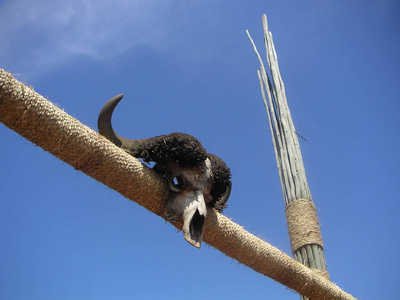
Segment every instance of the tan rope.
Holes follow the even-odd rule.
[[[328,280],[330,280],[330,276],[328,271],[319,269],[312,269],[312,271],[327,279]]]
[[[294,252],[300,248],[305,245],[312,244],[319,244],[323,249],[323,243],[322,239],[316,211],[315,207],[312,201],[304,199],[297,199],[289,204],[286,208],[286,217],[288,226],[289,234],[291,242],[292,252]]]
[[[154,172],[98,134],[61,110],[28,87],[14,79],[11,75],[0,68],[0,122],[72,166],[101,182],[156,214],[165,218],[164,213],[164,200],[168,194],[168,190],[163,180]],[[312,299],[355,299],[337,286],[291,258],[283,252],[249,233],[240,226],[219,213],[209,209],[204,238],[205,242],[258,272],[270,277]]]

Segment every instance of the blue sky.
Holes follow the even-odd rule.
[[[116,94],[124,93],[125,97],[115,112],[114,126],[121,135],[132,138],[144,138],[177,131],[189,133],[198,138],[208,150],[224,159],[233,172],[233,191],[224,214],[253,233],[289,254],[290,250],[280,184],[265,111],[262,101],[256,72],[258,62],[244,30],[249,30],[259,49],[263,51],[261,16],[266,12],[273,35],[289,104],[297,131],[308,140],[300,140],[309,184],[319,215],[330,279],[348,292],[361,299],[400,299],[397,251],[399,247],[399,177],[400,49],[400,3],[396,0],[362,1],[121,1],[2,0],[0,4],[0,67],[10,72],[86,125],[96,129],[98,111],[106,101]],[[199,250],[189,245],[173,227],[138,205],[67,165],[0,124],[1,149],[0,194],[0,299],[299,299],[298,295],[276,282],[253,271],[205,244]]]

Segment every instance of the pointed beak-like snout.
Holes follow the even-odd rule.
[[[191,198],[188,204],[184,209],[183,214],[183,228],[184,238],[192,245],[198,248],[200,248],[203,236],[205,220],[207,212],[206,206],[203,194],[197,191]]]

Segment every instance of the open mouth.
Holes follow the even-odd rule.
[[[189,226],[189,235],[187,238],[185,234],[185,238],[189,243],[198,248],[200,248],[203,236],[204,228],[205,216],[200,214],[198,210],[196,210],[193,216]]]
[[[203,198],[202,201],[194,201],[189,204],[185,209],[183,215],[183,219],[184,225],[183,223],[184,238],[192,245],[198,248],[200,248],[203,236],[204,231],[204,227],[206,215],[206,210]]]

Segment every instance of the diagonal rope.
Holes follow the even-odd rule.
[[[27,86],[17,80],[10,74],[0,68],[0,122],[58,158],[118,192],[154,213],[164,218],[164,201],[168,194],[168,190],[162,178],[156,173],[94,131],[60,109]],[[356,299],[335,285],[294,260],[281,251],[251,234],[240,226],[224,216],[209,209],[204,236],[204,241],[232,258],[304,295],[313,299]]]

